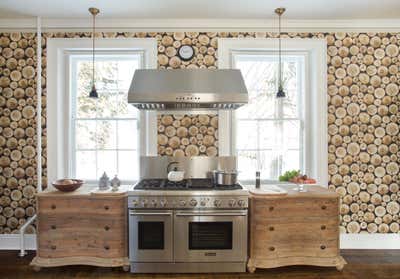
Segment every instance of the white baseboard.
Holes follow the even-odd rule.
[[[340,234],[340,248],[343,249],[400,249],[400,234],[392,233],[385,234]]]
[[[0,250],[19,250],[20,248],[20,241],[19,234],[0,234]],[[36,234],[27,234],[24,236],[25,246],[25,250],[36,250]]]
[[[340,245],[341,249],[400,249],[400,234],[391,233],[387,234],[340,234]],[[20,250],[20,242],[18,234],[0,234],[0,250]],[[25,250],[36,250],[36,234],[26,234],[25,237]]]

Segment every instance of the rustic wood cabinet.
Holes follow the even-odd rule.
[[[129,268],[127,236],[126,193],[122,191],[115,193],[106,192],[102,193],[91,193],[87,187],[83,187],[73,192],[65,193],[54,190],[45,191],[37,195],[38,228],[37,255],[30,264],[35,268],[68,265],[89,265],[113,267],[122,266],[125,270]]]
[[[284,186],[289,194],[272,196],[266,195],[250,195],[249,223],[250,237],[248,269],[252,273],[257,268],[271,268],[289,265],[303,265],[334,266],[340,271],[347,262],[340,256],[339,243],[339,197],[336,193],[319,186],[306,186],[307,192],[298,192],[295,186]]]

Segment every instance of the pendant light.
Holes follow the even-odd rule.
[[[283,88],[282,69],[282,57],[281,38],[281,17],[283,13],[284,13],[286,9],[281,7],[282,8],[276,8],[275,11],[279,18],[279,38],[278,36],[279,44],[279,64],[278,83],[278,90],[276,96],[278,98],[282,98],[286,97],[286,95]]]
[[[100,13],[99,9],[92,7],[88,9],[92,16],[93,16],[93,20],[92,39],[92,88],[89,94],[89,97],[92,98],[98,98],[98,94],[95,85],[95,19],[96,15]]]

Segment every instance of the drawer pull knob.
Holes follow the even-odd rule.
[[[272,226],[270,226],[269,229],[269,231],[274,231],[274,227]]]
[[[107,245],[105,245],[104,248],[105,250],[109,250],[111,248]]]
[[[325,230],[326,228],[325,224],[324,226],[323,224],[321,227],[321,230]]]
[[[54,209],[52,210],[56,209],[56,205],[52,204],[54,205],[51,205],[51,209]]]
[[[57,228],[56,225],[52,225],[51,228],[51,229],[55,230]]]
[[[274,251],[276,249],[273,247],[269,247],[270,252],[271,251]]]
[[[273,211],[274,209],[274,207],[272,205],[270,208],[269,206],[269,211]]]
[[[105,226],[104,228],[107,232],[110,228],[109,226]]]
[[[325,245],[321,245],[320,248],[321,250],[325,250],[326,248],[326,246]]]
[[[104,206],[105,211],[106,210],[109,210],[109,206],[105,205],[107,206]]]
[[[51,248],[52,250],[56,250],[56,246],[54,245],[52,245]]]
[[[325,210],[327,208],[326,205],[322,205],[321,208],[323,210]]]

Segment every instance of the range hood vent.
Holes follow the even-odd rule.
[[[128,93],[128,102],[139,109],[146,110],[190,110],[213,109],[236,109],[241,106],[248,103],[248,93],[242,76],[239,70],[188,69],[177,69],[171,70],[136,70]]]

